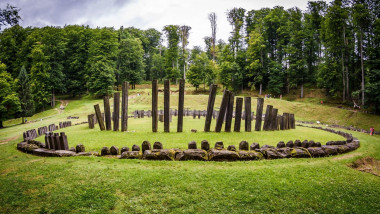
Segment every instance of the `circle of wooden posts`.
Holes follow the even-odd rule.
[[[215,132],[220,132],[225,122],[225,132],[231,132],[232,124],[232,118],[235,118],[234,127],[234,132],[240,132],[241,126],[241,120],[244,120],[244,129],[247,133],[252,131],[252,120],[255,119],[255,131],[261,131],[261,126],[264,131],[295,129],[295,118],[294,114],[284,113],[281,115],[278,114],[278,109],[271,105],[267,105],[264,117],[264,123],[262,127],[264,102],[264,98],[257,98],[256,116],[254,119],[254,113],[251,108],[251,97],[236,97],[235,112],[234,107],[235,95],[228,90],[224,90],[222,100],[220,104],[219,111],[215,111],[214,107],[217,89],[217,85],[211,83],[209,93],[207,109],[203,111],[199,110],[192,110],[184,109],[184,102],[185,80],[181,79],[179,82],[179,92],[178,109],[174,110],[170,109],[170,80],[164,80],[164,109],[159,111],[158,108],[158,80],[152,80],[152,109],[147,111],[142,110],[136,111],[133,115],[134,118],[144,118],[145,114],[152,118],[152,132],[157,132],[158,128],[158,121],[164,122],[164,132],[170,132],[170,124],[173,115],[178,116],[177,125],[177,132],[183,132],[183,116],[193,116],[193,118],[204,116],[205,120],[204,131],[209,133],[212,119],[216,119]],[[88,115],[89,128],[92,130],[97,122],[101,131],[106,130],[112,130],[112,126],[111,121],[113,121],[113,131],[119,131],[120,101],[120,93],[116,92],[114,95],[114,110],[111,115],[111,110],[108,96],[103,97],[104,107],[104,112],[102,114],[98,104],[94,105],[95,114]],[[122,86],[121,123],[121,131],[128,131],[128,94],[129,82],[124,82]],[[243,101],[244,103],[244,112],[243,109]]]

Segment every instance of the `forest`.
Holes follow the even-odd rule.
[[[343,104],[356,105],[371,112],[380,114],[380,5],[378,0],[336,0],[328,4],[323,1],[310,1],[305,12],[296,7],[287,9],[280,6],[255,10],[240,8],[231,8],[221,18],[211,11],[207,18],[210,23],[210,33],[204,37],[204,46],[187,47],[191,36],[191,26],[167,25],[162,29],[140,29],[133,27],[122,27],[118,29],[106,27],[93,27],[76,25],[36,27],[21,27],[18,23],[20,9],[10,6],[0,11],[0,121],[16,117],[25,117],[54,104],[55,94],[68,94],[74,97],[86,93],[99,97],[110,93],[124,81],[130,82],[131,86],[155,79],[169,79],[173,82],[183,78],[197,89],[206,87],[213,82],[236,92],[244,90],[256,90],[261,94],[265,92],[276,96],[289,93],[290,89],[301,88],[299,96],[303,98],[303,87],[307,85],[323,89],[327,96],[340,100]],[[217,24],[219,19],[227,19],[232,29],[227,42],[217,38]]]

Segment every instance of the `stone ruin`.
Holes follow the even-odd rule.
[[[17,144],[17,149],[24,152],[33,154],[34,155],[50,157],[58,157],[79,156],[87,156],[97,154],[92,152],[85,152],[85,148],[81,143],[74,148],[69,149],[68,139],[64,132],[56,133],[51,132],[47,132],[45,135],[45,144],[38,141],[31,139],[21,142]]]
[[[347,139],[343,141],[330,141],[323,145],[321,143],[307,140],[302,141],[298,140],[285,142],[282,141],[278,142],[277,147],[266,145],[260,146],[260,144],[255,142],[250,145],[247,141],[241,141],[238,149],[233,145],[229,145],[226,150],[223,142],[216,142],[213,149],[207,140],[203,140],[199,149],[196,142],[192,141],[188,143],[188,149],[184,150],[178,149],[164,149],[162,142],[155,142],[152,147],[149,141],[144,141],[141,146],[133,145],[131,149],[125,146],[120,149],[115,146],[102,148],[100,154],[96,152],[85,152],[85,146],[80,144],[73,148],[69,149],[68,144],[67,137],[64,132],[59,133],[54,133],[48,132],[45,137],[45,144],[31,139],[22,142],[17,145],[17,148],[22,151],[36,155],[43,156],[65,157],[72,156],[87,156],[91,155],[102,156],[114,156],[123,159],[165,160],[172,161],[198,160],[201,161],[241,161],[271,159],[294,158],[315,158],[336,155],[352,151],[360,147],[360,141],[348,133],[331,129],[319,127],[310,127],[341,135]]]
[[[59,126],[60,130],[61,128],[65,128],[71,126],[72,124],[72,122],[70,121],[67,121],[63,122],[59,122]]]

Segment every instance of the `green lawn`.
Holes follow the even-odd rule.
[[[110,146],[114,145],[120,148],[124,146],[131,148],[133,144],[141,145],[143,141],[148,140],[152,144],[157,141],[163,143],[164,148],[174,148],[187,149],[187,144],[191,141],[196,141],[199,148],[201,140],[208,140],[212,148],[216,141],[222,141],[226,147],[229,145],[235,145],[237,149],[240,142],[244,140],[250,143],[256,142],[262,145],[266,144],[276,146],[279,141],[284,141],[285,143],[290,140],[313,140],[317,142],[325,143],[332,140],[346,140],[342,137],[322,130],[310,130],[310,128],[298,127],[294,130],[261,132],[254,131],[250,132],[244,132],[244,120],[242,124],[241,132],[234,132],[228,133],[223,131],[219,133],[211,132],[207,133],[203,132],[205,118],[197,119],[192,119],[192,117],[186,117],[184,121],[183,133],[176,133],[177,118],[173,116],[173,121],[171,124],[172,133],[163,133],[163,123],[159,123],[159,128],[157,133],[151,132],[151,118],[144,118],[137,119],[129,118],[129,132],[100,131],[98,124],[94,129],[89,129],[87,124],[65,128],[64,131],[68,137],[69,146],[74,147],[78,144],[84,144],[87,151],[95,151],[99,152],[103,146]],[[44,143],[44,135],[36,139]],[[212,122],[212,130],[214,129],[215,123],[215,119]],[[191,132],[191,129],[198,129],[197,133]]]
[[[16,150],[16,144],[21,141],[21,133],[26,130],[65,120],[67,116],[80,116],[78,122],[87,120],[86,115],[93,112],[93,105],[102,101],[87,98],[71,101],[64,112],[60,114],[56,113],[41,121],[20,125],[14,125],[0,130],[0,140],[16,137],[0,144],[0,213],[184,213],[370,213],[380,213],[380,178],[376,176],[349,168],[347,165],[360,158],[369,156],[380,160],[380,137],[356,132],[350,132],[361,141],[361,147],[355,151],[341,155],[325,158],[268,160],[239,162],[159,161],[131,160],[97,157],[46,158],[26,154]],[[223,141],[226,146],[232,144],[237,145],[242,140],[273,145],[282,140],[308,139],[324,143],[329,140],[340,140],[340,136],[319,130],[301,127],[294,130],[270,132],[210,133],[203,133],[204,119],[193,119],[185,118],[184,133],[163,133],[163,124],[159,123],[159,132],[154,134],[150,132],[151,124],[149,119],[129,119],[129,132],[99,131],[98,125],[91,131],[86,124],[63,129],[68,136],[70,147],[82,142],[88,150],[99,151],[102,146],[131,146],[135,144],[141,145],[143,140],[148,140],[152,143],[157,140],[163,143],[164,148],[176,147],[185,148],[192,139],[198,142],[204,139],[209,140],[212,146],[217,141]],[[266,99],[265,104],[273,104],[282,111],[295,112],[298,119],[313,120],[324,118],[337,121],[341,124],[350,123],[352,117],[344,120],[345,110],[303,103]],[[206,109],[207,95],[186,95],[185,107]],[[150,99],[147,95],[131,99],[130,113],[136,109],[149,109]],[[358,114],[358,121],[379,126],[378,117]],[[171,130],[176,131],[176,118],[171,124]],[[172,100],[172,106],[177,105],[174,94]],[[197,133],[190,133],[191,128],[198,129]],[[220,103],[221,96],[217,96],[216,105]]]

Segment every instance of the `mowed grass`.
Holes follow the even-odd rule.
[[[380,160],[380,137],[356,132],[350,132],[361,141],[361,147],[353,152],[328,158],[268,160],[239,162],[159,161],[132,160],[98,157],[46,158],[23,153],[16,150],[16,144],[22,140],[21,135],[23,131],[66,120],[67,116],[79,116],[80,120],[71,120],[75,123],[87,120],[87,115],[93,112],[93,105],[99,103],[102,109],[102,100],[96,100],[85,96],[82,100],[72,100],[61,115],[58,111],[41,121],[20,125],[14,125],[0,130],[0,179],[0,213],[380,213],[380,179],[376,176],[349,168],[347,165],[360,158],[369,156]],[[82,142],[88,151],[100,151],[100,147],[116,145],[120,147],[125,146],[140,145],[145,140],[162,142],[165,148],[186,148],[188,142],[195,140],[200,147],[200,140],[207,139],[212,147],[216,141],[223,141],[225,146],[238,144],[242,140],[263,144],[276,145],[279,140],[314,140],[323,143],[329,140],[340,140],[340,136],[322,131],[308,128],[298,127],[294,130],[270,132],[210,133],[203,133],[204,119],[186,118],[184,122],[184,133],[176,133],[176,116],[171,124],[171,133],[163,133],[163,123],[159,123],[159,133],[151,133],[151,122],[150,118],[138,119],[129,118],[129,132],[100,131],[98,125],[91,131],[86,124],[61,129],[68,135],[70,147]],[[265,104],[272,104],[282,112],[295,113],[297,119],[307,120],[336,121],[343,125],[351,123],[354,117],[344,117],[349,111],[331,107],[273,99],[265,99]],[[194,109],[206,109],[208,95],[185,95],[185,106]],[[142,96],[130,98],[129,113],[137,109],[150,109],[151,97],[144,93]],[[375,128],[379,126],[378,116],[356,114],[358,124],[374,124]],[[171,107],[176,108],[178,95],[173,94],[171,98]],[[221,96],[217,95],[216,106],[220,104]],[[163,97],[160,93],[159,100],[162,109]],[[255,112],[256,102],[253,98],[252,105]],[[198,129],[197,133],[189,132],[193,128]],[[215,127],[214,119],[211,130]]]
[[[241,132],[224,132],[224,126],[222,132],[218,133],[212,132],[203,132],[205,122],[205,118],[197,119],[190,117],[185,117],[183,131],[182,133],[177,133],[177,117],[173,117],[171,125],[171,132],[167,133],[163,132],[163,123],[159,122],[159,128],[157,133],[152,132],[151,124],[152,119],[146,117],[137,119],[129,118],[128,123],[128,132],[112,131],[100,131],[98,124],[94,129],[89,129],[87,124],[66,128],[63,130],[68,137],[69,146],[74,147],[78,144],[84,144],[87,151],[100,151],[103,146],[110,147],[114,145],[120,148],[124,146],[131,148],[133,144],[141,146],[142,142],[146,140],[151,142],[152,147],[154,142],[158,141],[163,143],[164,148],[168,149],[173,148],[187,149],[187,146],[190,141],[197,141],[199,149],[201,140],[208,140],[212,148],[217,141],[222,141],[227,149],[227,145],[234,145],[238,148],[240,142],[244,140],[250,143],[256,142],[262,145],[266,144],[276,146],[279,141],[287,142],[290,140],[312,140],[324,144],[328,141],[335,140],[345,140],[341,136],[320,130],[313,129],[302,127],[296,127],[296,129],[282,131],[256,132],[258,131],[244,132],[244,121],[242,121]],[[36,139],[44,143],[44,135]],[[213,120],[211,126],[214,131],[215,124],[215,120]],[[197,133],[191,132],[191,129],[196,129]]]
[[[379,213],[380,178],[376,176],[351,169],[345,165],[365,155],[379,158],[380,140],[378,136],[372,137],[359,133],[354,133],[361,141],[361,146],[358,150],[342,155],[326,158],[269,160],[238,162],[161,161],[125,160],[96,157],[46,158],[29,155],[15,150],[16,144],[20,139],[1,145],[0,163],[0,213],[165,213],[266,213],[270,212],[281,213]]]

